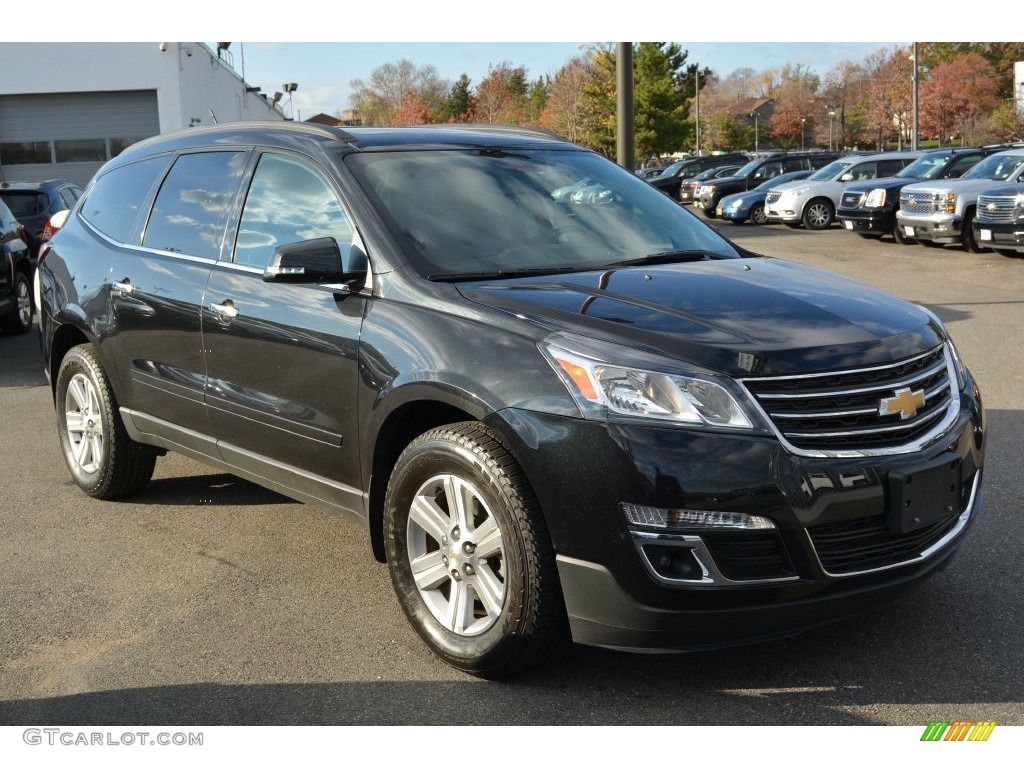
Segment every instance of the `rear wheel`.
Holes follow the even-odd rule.
[[[32,328],[33,318],[32,291],[28,276],[23,271],[16,271],[14,277],[13,295],[15,302],[14,312],[0,319],[0,326],[5,333],[12,334],[25,334]]]
[[[501,678],[537,665],[555,653],[568,638],[566,617],[549,536],[534,495],[519,466],[490,430],[478,423],[468,422],[436,428],[415,439],[400,455],[388,484],[384,517],[386,555],[396,596],[414,628],[433,653],[454,667],[483,677]]]
[[[831,224],[834,218],[834,209],[832,203],[827,200],[821,198],[810,201],[804,209],[802,220],[805,227],[811,230],[822,230],[828,228]]]
[[[56,411],[59,438],[66,462],[76,484],[91,497],[111,499],[135,493],[148,483],[154,471],[156,456],[130,438],[126,431],[110,386],[95,352],[90,345],[84,344],[71,349],[61,362],[56,383]]]
[[[767,224],[768,220],[764,204],[762,203],[758,203],[750,208],[749,218],[752,224],[759,225]]]

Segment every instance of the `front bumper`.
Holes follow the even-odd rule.
[[[972,226],[975,239],[981,246],[1024,252],[1024,222],[1010,223],[999,223],[995,224],[975,221]]]
[[[804,197],[794,199],[782,199],[773,203],[766,204],[766,215],[770,223],[784,223],[791,224],[800,222],[803,214],[803,207],[806,201]]]
[[[897,214],[897,220],[906,237],[943,244],[954,244],[959,242],[962,230],[962,221],[961,217],[945,214],[935,214],[927,217],[915,216],[905,216],[901,209]]]
[[[891,209],[878,208],[872,209],[852,209],[838,208],[837,213],[837,218],[845,229],[860,233],[880,235],[888,234],[892,231],[896,221],[895,211]]]
[[[774,438],[702,433],[670,428],[611,424],[519,411],[502,411],[494,426],[505,434],[527,477],[545,479],[532,482],[551,535],[574,642],[625,649],[669,651],[723,647],[794,635],[806,629],[845,618],[888,601],[939,570],[951,558],[981,508],[984,449],[984,419],[979,398],[964,393],[957,423],[934,443],[917,454],[848,458],[810,458],[791,455]],[[661,541],[626,522],[622,503],[766,516],[776,524],[770,549],[761,540],[698,535],[665,542],[690,547],[694,538],[707,539],[697,551],[713,577],[701,583],[665,580],[655,573],[643,547]],[[885,530],[892,486],[889,475],[953,455],[964,466],[960,505],[925,538]],[[860,569],[855,559],[863,541],[872,547],[904,547],[895,561]],[[845,536],[857,539],[846,551],[842,550]],[[879,530],[863,538],[872,525]],[[765,557],[773,563],[764,571]]]

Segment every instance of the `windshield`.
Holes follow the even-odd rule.
[[[951,157],[950,153],[937,153],[923,155],[896,174],[896,177],[929,180],[934,179],[941,175]]]
[[[738,177],[745,177],[752,174],[754,171],[762,165],[764,161],[760,160],[753,160],[744,165],[736,171],[734,175]]]
[[[833,179],[839,175],[854,164],[855,160],[836,160],[816,171],[807,178],[809,181],[814,180],[824,180]]]
[[[685,161],[680,161],[672,164],[662,171],[661,176],[665,177],[669,177],[677,175],[679,171],[682,167]]]
[[[658,258],[684,260],[696,254],[737,258],[738,254],[728,242],[663,193],[608,160],[585,150],[464,150],[371,152],[348,155],[345,160],[400,240],[408,258],[421,274],[434,280],[595,269],[629,260]],[[589,181],[564,198],[556,199],[555,193],[584,179]]]
[[[1011,177],[1024,161],[1024,155],[991,155],[974,166],[960,178],[967,179],[971,178],[978,179],[986,179],[1000,181],[1004,181]]]

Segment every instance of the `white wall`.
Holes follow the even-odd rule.
[[[239,76],[202,43],[148,42],[144,43],[0,43],[0,94],[58,93],[82,91],[157,90],[160,132],[189,127],[195,117],[205,126],[211,123],[210,109],[215,112],[219,122],[246,120],[282,120],[284,116],[255,94],[246,94],[245,85]]]
[[[1016,107],[1019,114],[1024,118],[1024,62],[1016,62],[1014,65],[1014,95]]]

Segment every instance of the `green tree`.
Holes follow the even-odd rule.
[[[698,66],[686,64],[687,53],[676,43],[643,42],[633,44],[635,152],[638,158],[678,151],[688,143],[693,134],[693,123],[688,120],[691,99],[696,92],[695,77]],[[585,144],[611,158],[616,151],[616,57],[613,45],[592,47],[587,53],[587,77],[583,87],[585,134]],[[704,70],[703,75],[711,74],[709,70]]]
[[[464,72],[451,86],[441,112],[439,122],[467,122],[473,112],[475,101],[470,88],[471,79]]]

